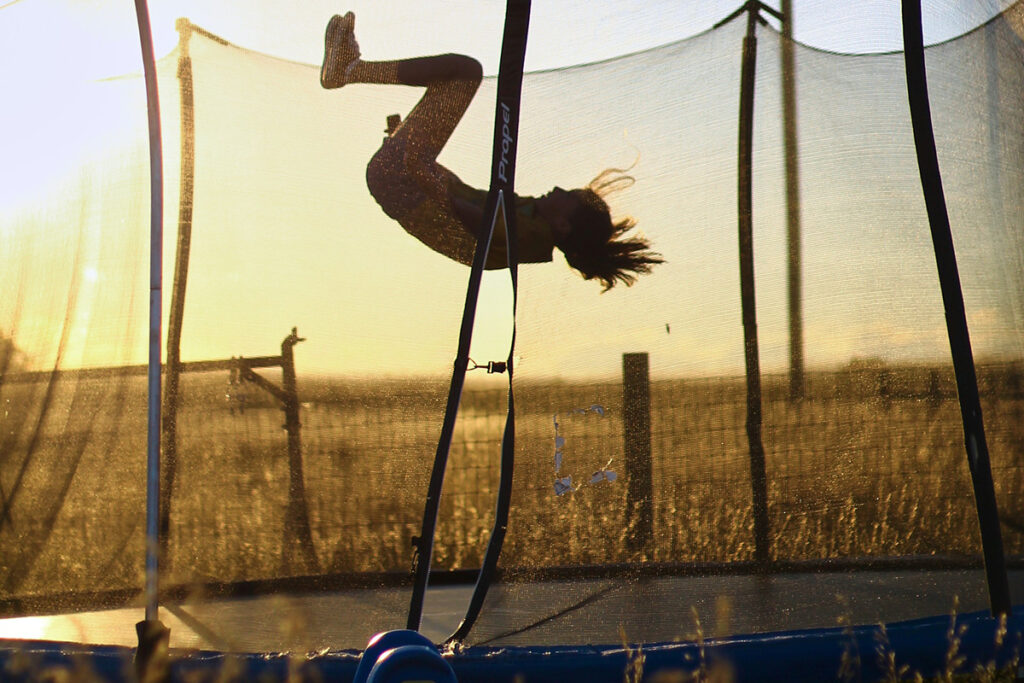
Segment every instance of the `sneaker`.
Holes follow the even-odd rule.
[[[340,88],[348,82],[347,77],[351,69],[360,58],[360,50],[354,35],[354,14],[350,11],[343,16],[335,15],[331,18],[326,28],[324,60],[321,71],[320,80],[323,88]]]

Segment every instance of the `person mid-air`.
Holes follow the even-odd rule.
[[[470,187],[436,160],[470,104],[483,77],[480,62],[465,55],[449,54],[389,61],[363,61],[354,33],[355,16],[350,12],[343,16],[335,15],[326,26],[324,59],[320,79],[324,89],[336,89],[352,83],[396,84],[427,88],[424,94],[403,122],[389,122],[388,136],[368,164],[366,174],[368,189],[387,215],[431,249],[465,265],[472,265],[478,229],[482,221],[487,191]],[[519,262],[527,263],[551,262],[554,247],[560,248],[570,266],[579,271],[584,279],[598,279],[606,291],[618,282],[632,285],[638,274],[649,273],[652,265],[664,262],[644,237],[624,235],[636,225],[630,217],[614,223],[601,193],[631,183],[633,179],[617,169],[606,169],[585,188],[568,190],[557,187],[540,197],[516,196]],[[488,270],[508,267],[503,227],[499,222],[485,265]]]

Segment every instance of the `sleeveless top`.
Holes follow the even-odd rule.
[[[518,241],[518,259],[520,263],[540,263],[551,262],[554,245],[547,222],[536,215],[536,208],[532,198],[515,196],[513,204],[516,215],[516,226]],[[499,211],[485,267],[490,269],[507,267],[507,246],[503,216]],[[485,207],[488,191],[471,187],[457,179],[450,187],[449,194],[454,198],[462,199],[480,208],[481,213]],[[466,226],[460,219],[460,223],[473,236],[478,226]],[[506,204],[507,211],[514,209]]]

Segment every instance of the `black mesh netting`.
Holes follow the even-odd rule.
[[[717,633],[827,625],[858,604],[873,622],[946,610],[955,591],[967,605],[984,606],[977,526],[939,289],[911,134],[902,54],[842,55],[792,44],[801,298],[791,311],[781,36],[770,28],[759,29],[753,160],[753,216],[770,558],[808,572],[769,579],[744,573],[755,554],[737,240],[736,142],[743,21],[690,39],[596,64],[526,75],[517,180],[523,196],[584,185],[606,167],[628,168],[636,184],[608,198],[616,217],[630,215],[667,261],[633,286],[607,292],[575,275],[556,250],[553,263],[521,267],[517,347],[517,460],[511,524],[496,584],[470,641],[516,643],[615,642],[680,638],[695,629],[692,609]],[[316,67],[284,61],[229,45],[185,24],[179,48],[159,62],[166,179],[165,312],[182,309],[179,396],[165,403],[164,448],[174,467],[161,583],[214,633],[246,620],[245,602],[210,606],[239,586],[284,600],[252,603],[302,622],[265,635],[309,645],[360,646],[372,632],[403,625],[408,571],[440,425],[468,270],[426,248],[385,215],[366,189],[366,164],[382,141],[387,114],[409,112],[419,90],[359,83],[325,93]],[[0,601],[7,616],[125,604],[141,593],[145,508],[145,363],[149,210],[144,95],[140,77],[68,85],[60,108],[39,119],[61,156],[46,187],[4,202],[0,225]],[[927,49],[931,107],[975,354],[1007,553],[1024,553],[1024,431],[1024,164],[1022,10],[1016,6],[971,33]],[[464,395],[441,508],[433,562],[438,572],[478,567],[492,522],[505,396],[501,381],[475,370]],[[476,188],[487,183],[495,82],[488,77],[439,160]],[[477,363],[504,359],[511,327],[508,276],[500,271],[485,274],[473,354]],[[457,623],[466,591],[452,587],[430,597],[438,638]],[[909,559],[886,575],[809,572],[840,561]],[[790,351],[792,316],[797,314],[803,360],[794,382]],[[39,149],[31,140],[2,161],[13,172]],[[644,354],[647,373],[623,373],[624,354]],[[924,558],[947,559],[950,567],[923,572]],[[364,54],[388,56],[395,46],[363,45]],[[179,234],[190,234],[186,273]],[[214,647],[248,646],[225,636]],[[330,588],[320,599],[293,593]]]

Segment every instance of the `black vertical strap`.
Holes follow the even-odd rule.
[[[420,536],[414,538],[414,580],[407,627],[418,631],[429,577],[434,536],[445,471],[466,373],[469,366],[469,355],[481,278],[500,210],[503,215],[508,245],[507,250],[513,289],[513,317],[515,313],[518,262],[515,217],[514,173],[521,87],[530,5],[530,0],[508,0],[498,83],[491,181],[468,284],[457,354],[450,386],[446,410],[427,493]],[[494,570],[506,530],[511,489],[514,430],[512,391],[512,350],[507,363],[509,378],[509,410],[502,446],[502,468],[495,525],[470,607],[482,601]],[[463,623],[467,632],[476,616],[468,614]]]
[[[515,420],[513,381],[518,279],[518,247],[514,185],[522,84],[530,11],[530,0],[508,0],[499,75],[492,162],[491,193],[499,190],[499,201],[492,219],[492,225],[497,219],[497,210],[502,209],[507,239],[507,256],[513,296],[511,341],[507,361],[508,387],[508,409],[502,444],[500,474],[494,524],[479,575],[465,617],[448,641],[463,641],[480,613],[489,587],[494,577],[508,525],[514,468]]]
[[[992,614],[1011,614],[1011,601],[994,488],[984,430],[978,389],[963,298],[949,220],[945,203],[930,112],[926,76],[920,0],[903,0],[902,7],[906,71],[910,109],[919,168],[936,259],[964,429],[966,448],[978,514]]]

